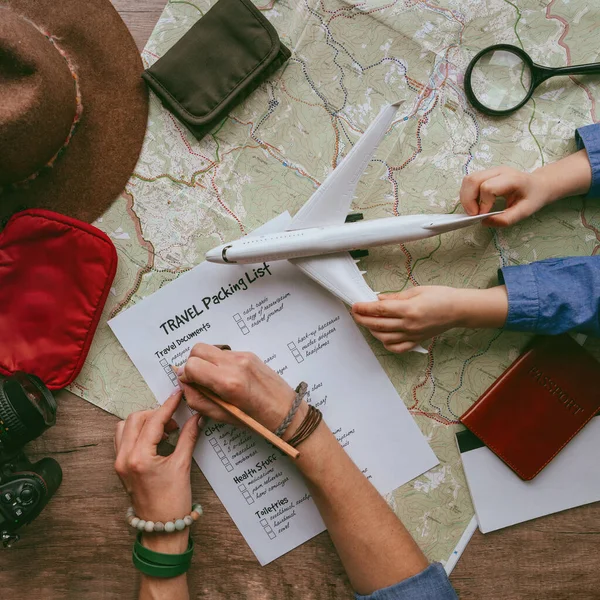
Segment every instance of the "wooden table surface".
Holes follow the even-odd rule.
[[[59,410],[57,425],[27,449],[31,461],[50,455],[62,463],[64,481],[57,495],[36,521],[22,532],[24,538],[10,550],[0,551],[0,587],[3,599],[83,600],[134,599],[136,595],[138,577],[130,562],[133,537],[124,522],[127,499],[113,470],[114,455],[112,437],[117,419],[69,393],[63,392],[58,396]],[[462,599],[511,600],[600,600],[598,574],[600,567],[600,504],[596,503],[484,536],[477,531],[450,578]],[[260,567],[233,523],[195,465],[192,476],[194,497],[203,503],[207,515],[195,529],[196,551],[190,575],[192,598],[228,599],[327,600],[352,598],[351,589],[328,535],[324,533],[264,568]],[[142,49],[164,7],[164,0],[112,0]]]

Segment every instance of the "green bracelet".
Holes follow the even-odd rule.
[[[168,554],[156,552],[144,547],[141,543],[141,532],[137,537],[134,545],[132,557],[134,566],[143,573],[150,576],[164,578],[170,578],[178,576],[186,572],[190,567],[193,554],[194,543],[190,536],[187,550],[181,554]]]
[[[169,554],[157,552],[147,548],[141,544],[141,540],[142,532],[138,533],[134,547],[134,552],[141,558],[149,562],[161,565],[178,565],[185,562],[190,562],[192,558],[194,549],[194,543],[190,535],[187,550],[181,554]]]
[[[133,564],[137,569],[146,575],[161,578],[172,578],[180,575],[184,573],[189,569],[191,562],[184,563],[177,565],[158,565],[154,563],[148,562],[138,556],[134,549],[133,556]]]

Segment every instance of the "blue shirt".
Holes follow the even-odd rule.
[[[508,296],[508,316],[505,325],[506,329],[552,335],[570,331],[580,332],[600,337],[600,256],[587,256],[545,260],[526,265],[507,267],[502,268],[499,274],[500,281],[506,285]]]
[[[585,148],[589,159],[592,172],[592,179],[590,188],[585,198],[600,198],[600,124],[596,123],[576,129],[575,137],[576,143],[578,151]]]
[[[529,265],[506,267],[500,270],[499,276],[500,282],[506,284],[509,306],[506,329],[532,332],[540,334],[557,334],[569,331],[580,332],[600,337],[600,256],[586,256],[543,260]],[[578,129],[575,136],[578,150],[585,148],[590,162],[592,173],[591,185],[586,197],[600,197],[600,124],[592,124]]]
[[[449,581],[444,569],[440,563],[433,563],[420,573],[397,584],[383,589],[378,590],[368,596],[355,595],[357,600],[459,600]]]
[[[587,256],[543,260],[528,265],[505,267],[499,271],[499,280],[507,287],[509,308],[505,328],[542,334],[557,334],[571,330],[600,337],[600,256]],[[379,590],[368,596],[356,595],[357,600],[458,600],[456,595],[441,564],[435,562],[420,573],[393,586]],[[578,128],[576,135],[577,149],[585,148],[592,168],[592,181],[587,197],[600,197],[600,123]]]

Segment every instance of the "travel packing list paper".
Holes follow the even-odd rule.
[[[322,410],[326,422],[353,460],[382,494],[389,492],[435,466],[439,462],[343,305],[285,260],[266,264],[233,266],[203,263],[110,321],[112,329],[161,404],[174,391],[177,381],[169,365],[183,365],[194,343],[227,344],[235,350],[253,351],[294,387],[301,381],[309,383],[309,401]],[[251,431],[211,421],[204,428],[193,456],[262,565],[271,561],[326,529],[303,481],[292,461]],[[261,232],[284,227],[291,217],[285,213],[262,228]],[[181,425],[190,416],[189,408],[183,404],[175,417]]]

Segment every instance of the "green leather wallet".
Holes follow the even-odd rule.
[[[199,140],[221,122],[232,109],[241,102],[287,60],[291,54],[290,50],[282,44],[275,29],[250,0],[218,0],[206,14],[160,59],[143,73],[143,78],[161,100],[164,106],[186,125]]]

